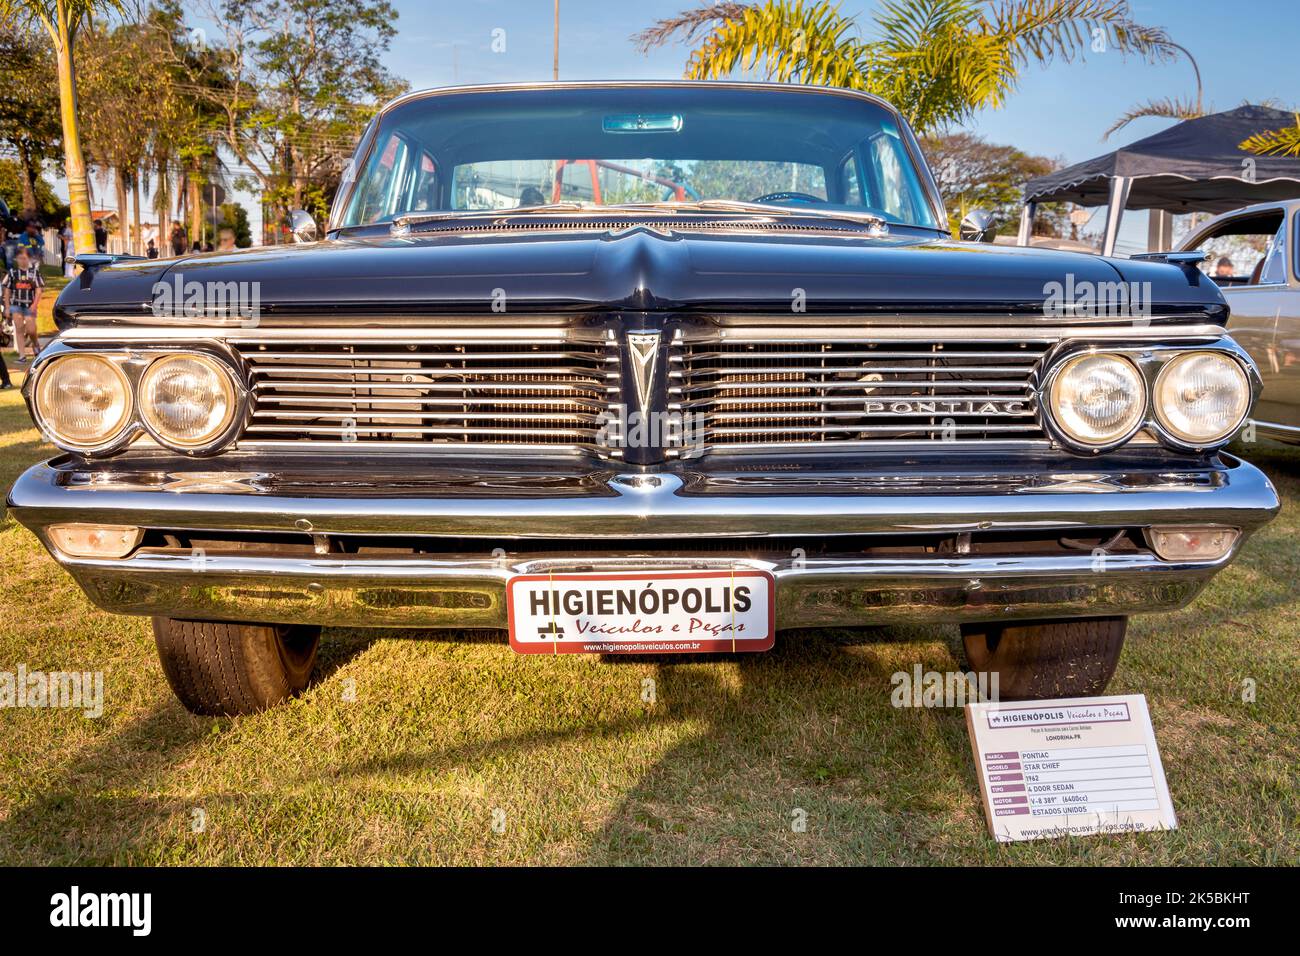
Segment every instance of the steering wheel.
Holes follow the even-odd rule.
[[[803,192],[793,191],[778,191],[763,195],[751,201],[757,203],[788,201],[825,204],[827,200],[817,196]]]

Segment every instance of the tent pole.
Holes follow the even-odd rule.
[[[1113,256],[1118,237],[1120,225],[1132,182],[1132,178],[1116,176],[1112,178],[1110,185],[1110,192],[1104,238],[1101,254],[1105,256]]]
[[[1167,251],[1173,249],[1172,233],[1173,217],[1167,210],[1152,209],[1150,213],[1148,231],[1148,252]]]
[[[1032,235],[1032,227],[1036,212],[1037,202],[1027,202],[1022,208],[1017,245],[1028,246]]]

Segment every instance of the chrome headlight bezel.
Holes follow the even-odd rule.
[[[1052,442],[1077,455],[1090,456],[1115,449],[1143,435],[1147,436],[1149,442],[1183,454],[1203,454],[1215,451],[1230,443],[1240,428],[1247,421],[1262,388],[1262,381],[1252,359],[1229,335],[1199,337],[1195,340],[1142,342],[1117,338],[1114,342],[1089,341],[1081,334],[1078,339],[1064,340],[1046,354],[1036,379],[1039,424]],[[1057,376],[1073,359],[1094,354],[1114,355],[1134,365],[1145,380],[1146,408],[1143,422],[1127,436],[1105,445],[1090,445],[1079,442],[1058,426],[1051,406],[1051,396]],[[1156,383],[1164,369],[1182,356],[1209,352],[1235,361],[1245,376],[1249,391],[1245,416],[1236,428],[1217,441],[1205,443],[1188,442],[1163,426],[1156,412]]]
[[[1118,350],[1088,348],[1074,351],[1062,357],[1050,367],[1039,392],[1043,423],[1052,438],[1073,451],[1089,454],[1094,454],[1117,448],[1131,439],[1145,425],[1149,410],[1149,389],[1141,368],[1131,357]],[[1097,358],[1111,359],[1131,371],[1138,386],[1139,403],[1124,430],[1102,441],[1091,441],[1072,432],[1061,422],[1057,402],[1057,392],[1061,377],[1067,371],[1082,361]]]
[[[25,383],[24,391],[32,418],[42,436],[60,449],[88,455],[107,454],[125,445],[137,432],[135,425],[135,392],[130,378],[118,363],[102,353],[70,350],[46,356],[36,362]],[[42,398],[46,393],[50,374],[61,365],[74,360],[95,362],[107,368],[122,391],[125,409],[115,426],[100,439],[92,442],[80,442],[63,435],[52,423]]]
[[[232,429],[240,422],[241,385],[230,365],[201,352],[177,351],[154,356],[141,371],[136,386],[136,406],[140,423],[146,432],[159,444],[172,450],[189,454],[201,454],[206,451],[222,447],[227,443]],[[222,422],[218,428],[205,436],[201,441],[187,442],[168,435],[158,420],[156,411],[146,400],[146,389],[151,376],[157,375],[166,365],[179,361],[193,361],[211,370],[224,387],[227,409]]]
[[[47,347],[33,363],[22,390],[30,415],[47,438],[60,449],[91,459],[103,458],[120,452],[144,436],[161,448],[191,457],[205,457],[225,451],[242,433],[252,414],[252,394],[247,385],[247,372],[237,352],[221,343],[177,343],[176,347],[136,347],[115,342],[106,346],[71,344],[58,340]],[[168,443],[145,425],[140,405],[140,381],[146,370],[157,360],[180,356],[198,359],[220,370],[233,391],[232,411],[224,428],[211,440],[195,447]],[[42,381],[47,371],[58,361],[69,356],[93,357],[109,364],[127,382],[130,407],[126,422],[110,440],[92,445],[81,445],[62,441],[48,425],[38,409],[38,400]]]
[[[1219,447],[1229,443],[1249,418],[1253,406],[1256,390],[1253,386],[1251,368],[1245,365],[1238,354],[1218,349],[1191,349],[1172,356],[1160,366],[1151,384],[1151,403],[1153,426],[1167,444],[1180,450],[1196,452]],[[1201,440],[1192,439],[1181,433],[1168,421],[1161,400],[1161,391],[1169,374],[1179,366],[1198,357],[1207,355],[1223,359],[1232,364],[1241,376],[1241,383],[1244,388],[1243,409],[1235,424],[1216,438]]]

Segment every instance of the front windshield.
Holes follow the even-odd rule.
[[[673,201],[726,200],[875,214],[892,223],[940,229],[898,124],[891,112],[865,99],[808,91],[684,86],[628,88],[547,88],[438,95],[407,101],[382,116],[336,225],[355,226],[388,222],[400,214],[522,208],[572,200],[603,205]]]

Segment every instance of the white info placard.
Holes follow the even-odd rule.
[[[993,836],[1000,842],[1107,833],[1144,832],[1178,827],[1144,695],[1125,696],[969,704],[965,712],[988,822]]]

